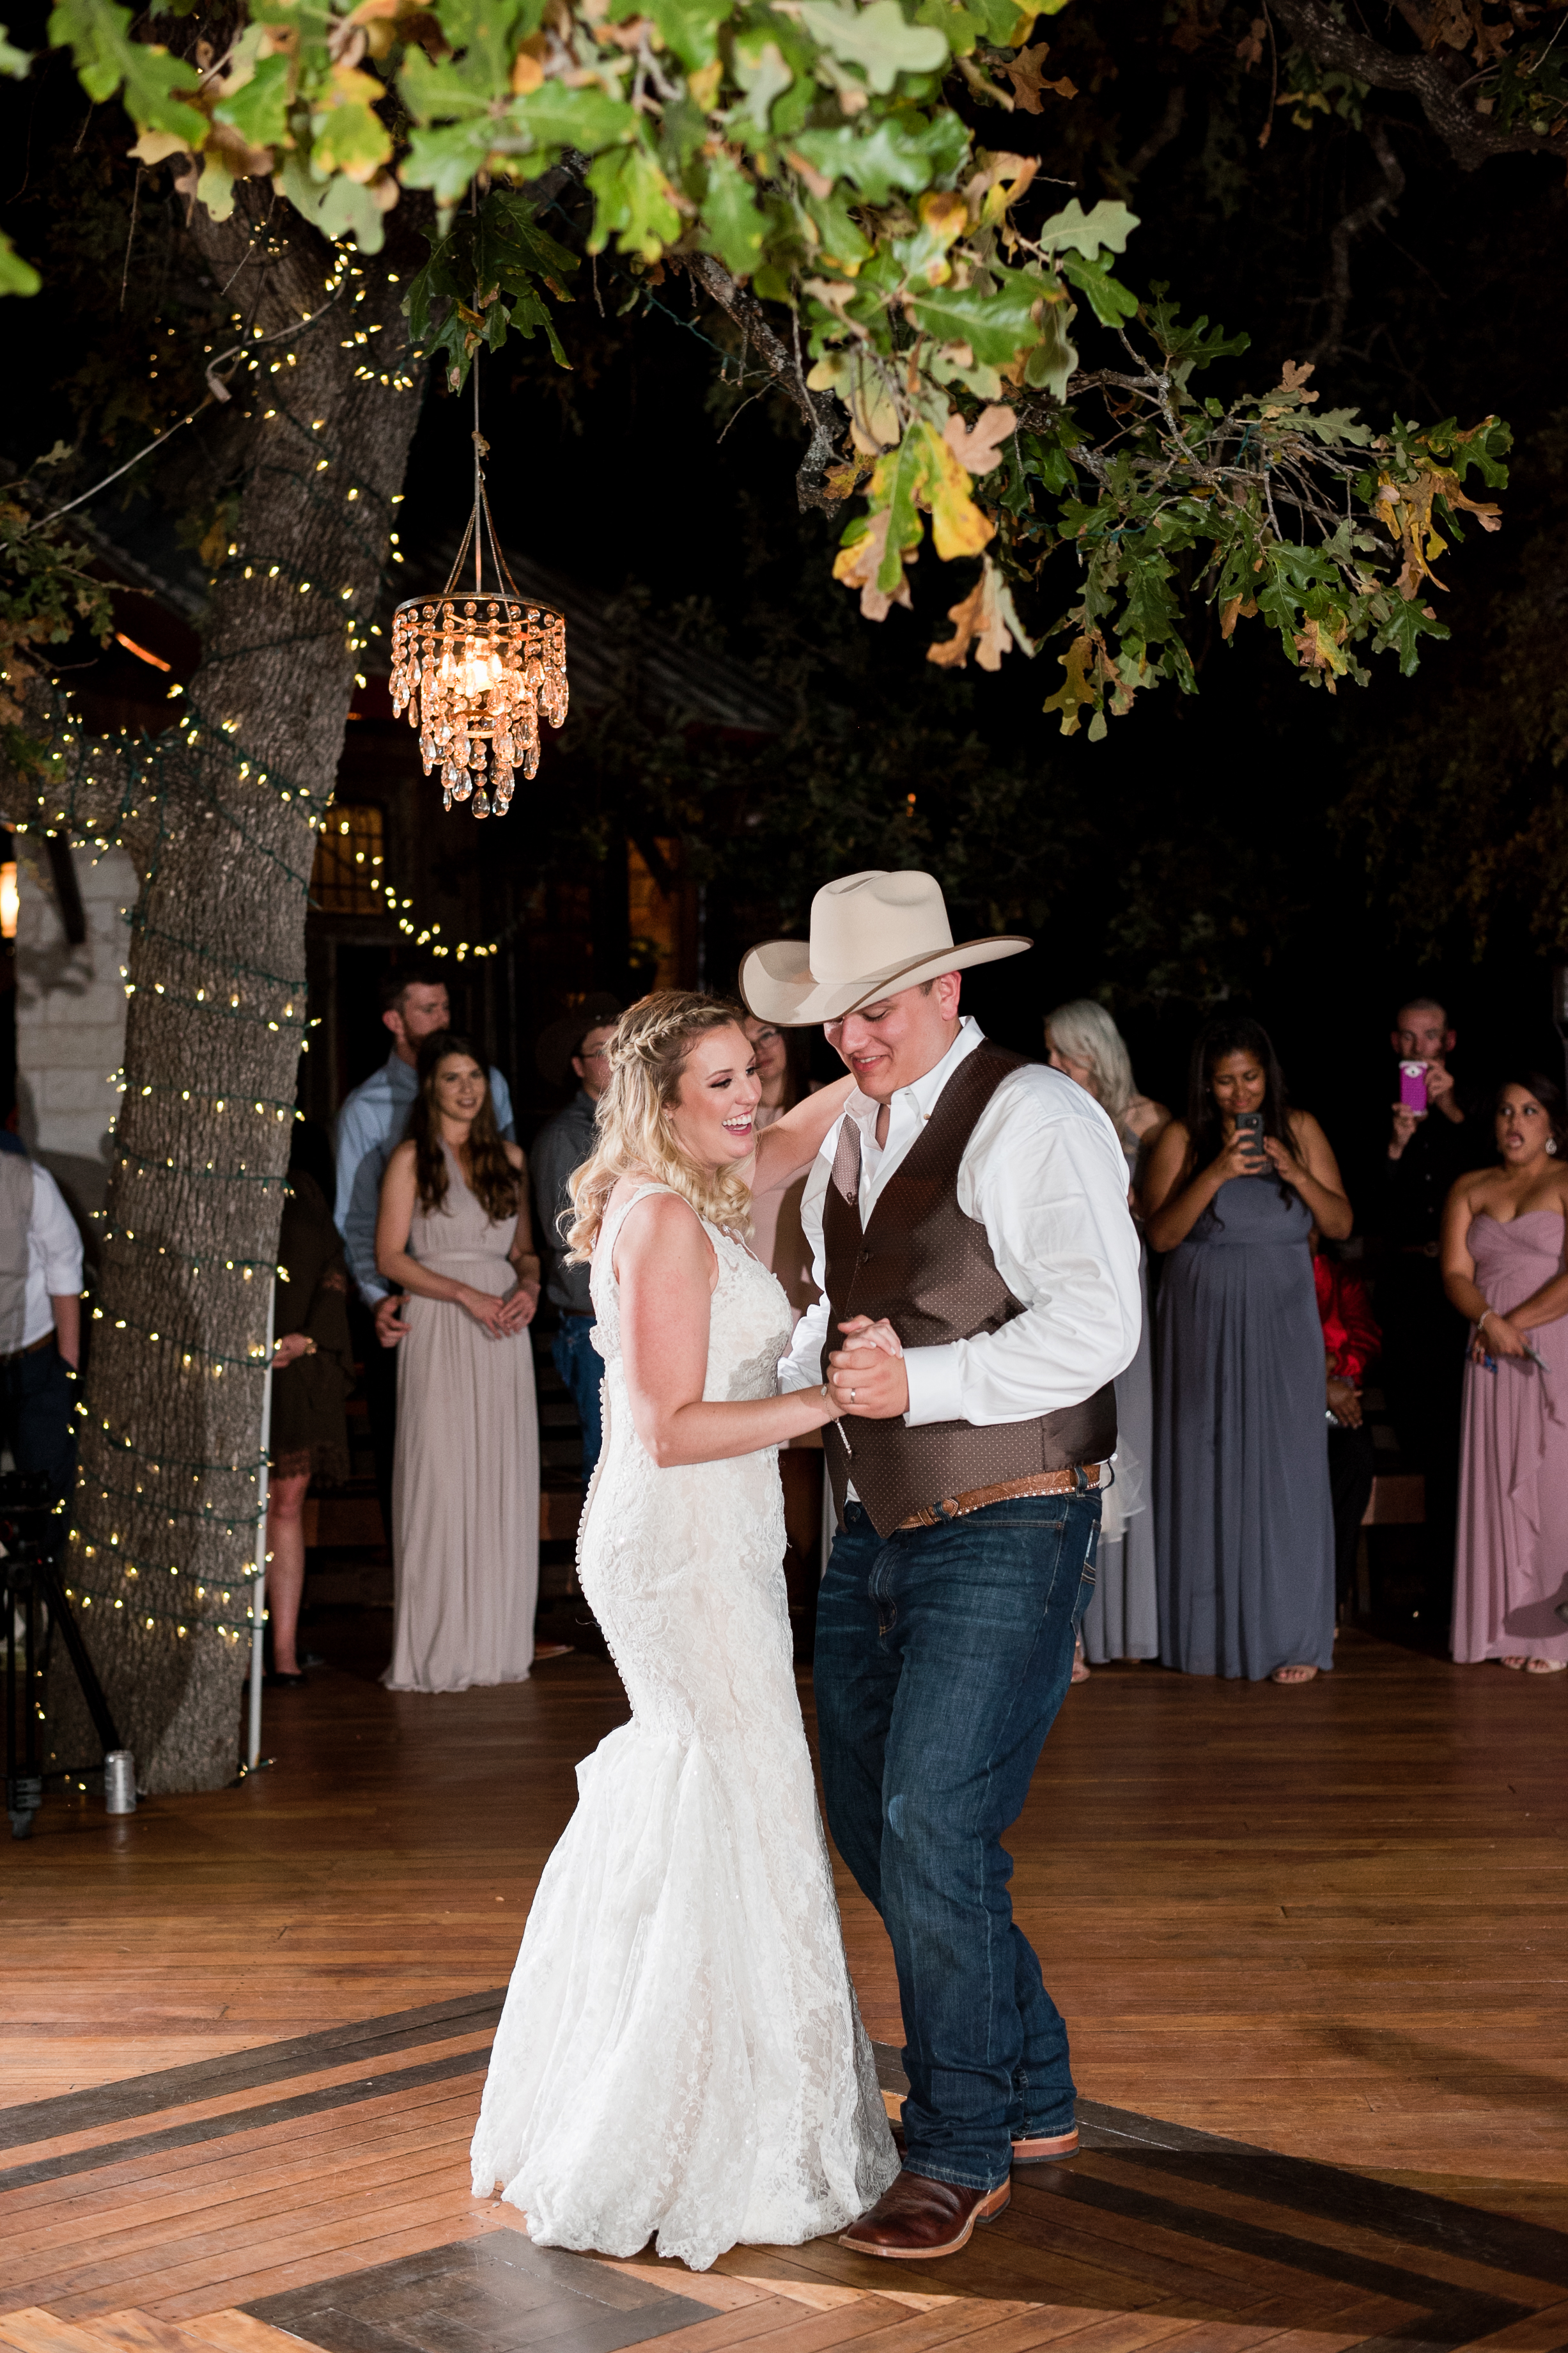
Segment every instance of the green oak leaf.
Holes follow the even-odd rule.
[[[611,14],[617,19],[644,12],[656,25],[666,44],[689,71],[697,71],[709,65],[718,54],[718,29],[733,15],[733,0],[618,0]]]
[[[1060,402],[1066,399],[1068,383],[1079,364],[1079,353],[1068,332],[1077,315],[1077,306],[1067,302],[1047,302],[1042,314],[1040,342],[1029,352],[1025,368],[1025,382],[1031,389],[1045,390]]]
[[[33,295],[38,291],[42,283],[41,276],[15,248],[8,236],[0,229],[0,294]]]
[[[451,206],[465,195],[476,172],[481,168],[493,145],[496,124],[486,120],[415,130],[410,139],[408,154],[402,164],[399,176],[405,186],[432,189],[441,206]]]
[[[942,343],[968,343],[976,363],[1005,368],[1041,340],[1043,330],[1031,314],[1047,289],[1041,278],[993,264],[990,272],[995,282],[992,291],[984,291],[978,283],[962,290],[949,285],[918,297],[912,305],[919,326]]]
[[[282,143],[288,128],[289,61],[281,55],[258,59],[249,78],[219,102],[214,110],[216,120],[235,130],[253,148],[275,147]]]
[[[116,0],[58,0],[48,18],[47,37],[52,46],[71,47],[78,75],[89,97],[101,104],[123,85],[124,108],[139,130],[159,130],[178,137],[195,153],[204,144],[209,129],[205,116],[182,100],[177,93],[198,90],[201,79],[194,68],[158,45],[139,42],[131,38],[132,10]]]
[[[732,55],[735,76],[745,94],[744,102],[731,110],[727,121],[739,130],[749,123],[760,142],[769,137],[771,111],[775,100],[788,90],[795,78],[792,68],[785,60],[776,41],[753,32],[735,40]]]
[[[530,94],[512,101],[508,117],[539,149],[573,147],[590,154],[635,139],[640,117],[631,106],[594,88],[569,89],[553,79]]]
[[[756,269],[766,235],[767,222],[755,203],[752,183],[730,156],[722,153],[710,161],[701,213],[704,247],[717,254],[734,276],[747,278]]]
[[[871,205],[886,205],[896,188],[913,194],[956,174],[966,159],[969,134],[957,116],[944,111],[931,121],[897,114],[868,119],[864,132],[848,125],[803,132],[792,143],[812,166],[830,179],[848,179]]]
[[[920,74],[940,71],[947,63],[950,52],[945,32],[931,25],[910,25],[896,0],[870,0],[870,5],[854,8],[840,7],[834,0],[797,0],[799,20],[821,47],[837,59],[860,66],[871,90],[879,95],[890,94],[900,72]]]
[[[391,134],[370,102],[357,100],[339,105],[313,118],[312,168],[336,172],[361,182],[368,182],[389,158],[394,148]]]
[[[640,145],[613,148],[596,157],[584,177],[595,202],[595,225],[587,244],[590,252],[603,251],[613,231],[621,250],[638,253],[645,260],[652,261],[681,235],[681,217],[673,201],[670,185],[654,156]]]
[[[17,79],[25,79],[31,69],[32,53],[19,49],[8,40],[8,27],[0,25],[0,73]]]
[[[1139,299],[1095,260],[1068,250],[1061,258],[1060,266],[1063,275],[1085,295],[1101,324],[1113,325],[1136,316]]]
[[[1038,232],[1037,241],[1044,249],[1058,253],[1073,250],[1092,260],[1102,247],[1117,253],[1124,251],[1131,233],[1139,224],[1139,218],[1119,201],[1100,200],[1086,216],[1075,196],[1064,209],[1048,218]]]
[[[324,185],[312,181],[298,154],[286,155],[275,179],[295,209],[331,242],[352,233],[362,253],[373,254],[380,250],[384,242],[384,216],[365,186],[339,174]]]
[[[1411,676],[1419,666],[1419,641],[1423,637],[1443,641],[1451,636],[1447,627],[1430,615],[1419,600],[1408,600],[1393,594],[1386,599],[1373,599],[1373,612],[1386,602],[1387,615],[1373,638],[1373,651],[1396,650],[1402,675]]]

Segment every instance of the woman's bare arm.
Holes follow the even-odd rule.
[[[1482,1171],[1459,1177],[1451,1187],[1445,1204],[1441,1227],[1440,1261],[1445,1291],[1451,1304],[1473,1324],[1490,1314],[1486,1301],[1475,1279],[1475,1263],[1468,1243],[1468,1232],[1477,1207],[1474,1197],[1482,1180]],[[1517,1349],[1507,1349],[1504,1353],[1522,1353]]]
[[[622,1352],[634,1427],[648,1456],[660,1468],[731,1459],[786,1441],[838,1418],[837,1409],[817,1388],[771,1398],[729,1401],[704,1401],[711,1293],[715,1279],[714,1251],[694,1213],[676,1196],[650,1195],[626,1217],[616,1242],[615,1269],[619,1287]]]
[[[1293,1115],[1291,1142],[1289,1145],[1278,1138],[1265,1138],[1265,1151],[1279,1175],[1297,1191],[1327,1240],[1346,1240],[1353,1226],[1353,1210],[1344,1191],[1335,1155],[1320,1124],[1310,1113],[1300,1113]]]
[[[529,1190],[526,1160],[520,1147],[509,1143],[505,1147],[509,1160],[518,1178],[517,1223],[509,1257],[517,1277],[516,1287],[504,1302],[507,1330],[521,1330],[533,1317],[541,1297],[542,1278],[541,1262],[533,1245],[529,1204]]]
[[[787,1183],[810,1166],[854,1089],[854,1079],[846,1077],[808,1095],[757,1137],[750,1184],[753,1191],[770,1191]]]

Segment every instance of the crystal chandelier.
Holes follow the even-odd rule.
[[[472,512],[448,580],[438,596],[410,598],[398,606],[394,617],[391,682],[395,717],[407,708],[410,725],[418,729],[425,774],[440,773],[444,809],[471,797],[475,818],[506,814],[517,768],[531,781],[540,765],[539,714],[559,730],[568,714],[564,620],[554,608],[521,598],[500,553],[484,482],[482,460],[489,447],[478,429],[478,382],[475,369],[475,489]],[[471,546],[473,558],[473,588],[458,590],[457,582]],[[487,543],[497,585],[483,585],[483,550]]]

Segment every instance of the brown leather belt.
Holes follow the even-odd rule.
[[[1027,1477],[944,1498],[939,1506],[921,1507],[899,1525],[900,1531],[929,1527],[1002,1502],[1039,1495],[1075,1492],[1080,1477],[1090,1489],[1099,1486],[1101,1464],[1089,1463],[1075,1469],[1033,1474]]]

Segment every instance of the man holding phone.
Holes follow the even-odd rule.
[[[1435,999],[1420,997],[1399,1007],[1389,1039],[1399,1065],[1386,1156],[1383,1224],[1384,1253],[1378,1282],[1378,1309],[1384,1334],[1383,1382],[1402,1451],[1425,1472],[1427,1518],[1434,1565],[1450,1558],[1457,1492],[1457,1450],[1466,1328],[1447,1300],[1438,1260],[1443,1208],[1452,1184],[1472,1163],[1474,1145],[1484,1157],[1486,1139],[1469,1134],[1448,1061],[1457,1041],[1445,1008]]]

